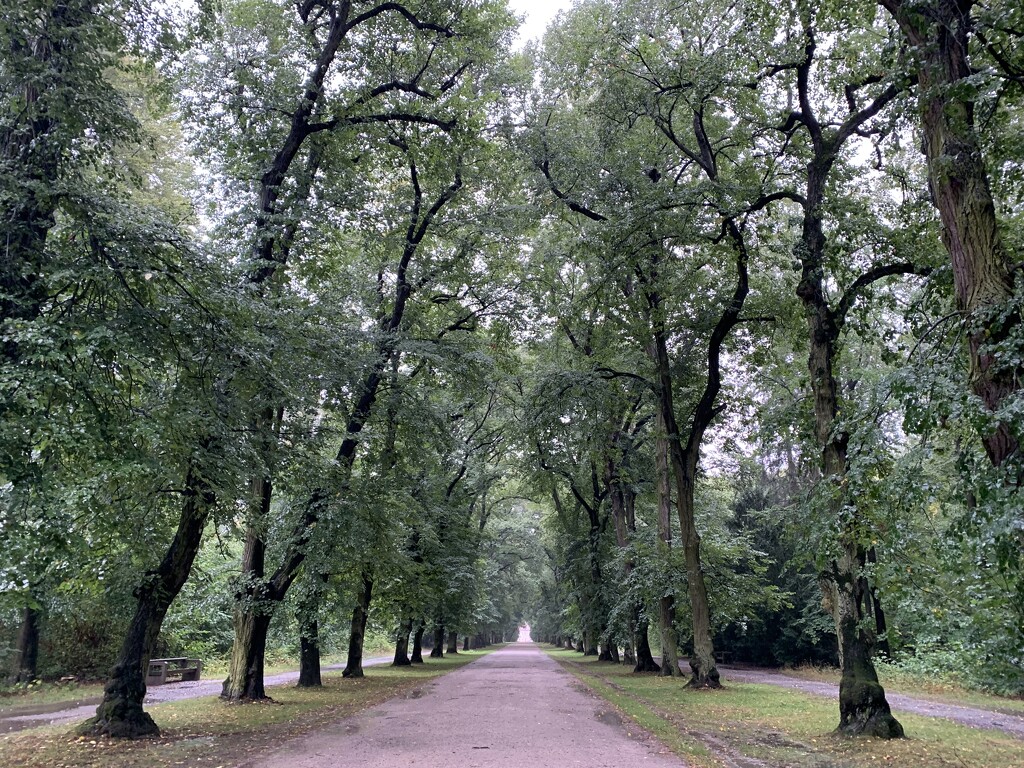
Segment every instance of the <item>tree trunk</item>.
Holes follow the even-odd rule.
[[[39,649],[39,628],[40,612],[32,606],[25,606],[23,616],[16,647],[17,659],[10,681],[11,684],[29,684],[37,678],[38,653]]]
[[[431,658],[443,658],[444,652],[445,630],[443,624],[436,624],[433,631],[433,644],[430,655]]]
[[[623,650],[622,663],[631,666],[635,668],[636,662],[636,657],[633,645],[630,643],[625,646]]]
[[[201,544],[203,530],[215,499],[213,493],[190,467],[185,480],[185,497],[175,537],[156,570],[147,572],[136,592],[136,610],[125,634],[119,653],[104,689],[104,695],[95,716],[81,725],[77,731],[83,735],[133,738],[160,734],[158,727],[142,706],[146,691],[145,680],[153,647],[168,609],[187,579]]]
[[[422,641],[425,630],[425,621],[421,621],[417,626],[413,637],[413,641],[411,659],[411,663],[416,664],[420,664],[424,663],[422,652]]]
[[[677,507],[681,526],[688,585],[692,616],[693,652],[690,661],[692,673],[688,686],[700,688],[720,688],[720,679],[714,655],[709,604],[700,556],[700,537],[696,529],[694,513],[694,474],[679,472],[677,467]]]
[[[854,736],[868,735],[886,739],[903,737],[904,733],[901,725],[892,715],[871,658],[872,642],[870,631],[864,624],[865,614],[864,609],[870,597],[862,588],[864,581],[859,575],[862,565],[862,548],[847,540],[845,550],[835,568],[837,602],[836,613],[841,645],[844,649],[840,690],[840,721],[838,732]]]
[[[468,635],[464,637],[463,646],[463,651],[467,651],[467,653],[470,649],[470,639]]]
[[[671,489],[669,471],[669,441],[663,409],[663,404],[659,398],[656,413],[656,457],[656,485],[658,504],[658,526],[659,540],[658,544],[662,558],[667,562],[672,540],[671,517]],[[678,662],[678,640],[674,626],[674,595],[666,594],[659,599],[659,627],[662,652],[661,675],[666,676],[679,676],[681,672]]]
[[[347,662],[342,674],[344,678],[362,678],[364,675],[362,667],[363,650],[365,637],[365,633],[372,593],[373,581],[370,575],[364,571],[362,578],[362,588],[352,615]]]
[[[411,666],[411,661],[408,655],[409,640],[412,629],[413,620],[411,618],[403,621],[400,626],[396,640],[396,646],[394,658],[391,666]]]
[[[801,240],[796,250],[802,269],[797,295],[803,303],[808,324],[809,347],[808,366],[813,394],[816,440],[822,452],[822,483],[833,486],[825,492],[832,498],[830,515],[841,522],[840,543],[842,554],[831,563],[831,573],[823,574],[823,590],[826,602],[831,602],[836,625],[843,673],[840,685],[840,733],[852,735],[864,733],[885,738],[901,737],[904,729],[893,717],[871,660],[872,638],[861,623],[865,595],[861,591],[865,551],[859,543],[861,519],[854,503],[844,505],[838,494],[846,474],[849,434],[835,429],[839,409],[838,390],[834,372],[835,348],[843,318],[831,309],[824,291],[825,236],[819,211],[824,197],[827,179],[838,149],[827,143],[818,135],[815,139],[815,160],[808,164]]]
[[[635,624],[636,628],[634,636],[635,638],[634,643],[636,651],[636,656],[634,672],[660,672],[662,667],[655,662],[650,646],[648,635],[649,626],[646,618],[642,619],[638,618]]]
[[[314,619],[307,630],[300,637],[300,672],[297,687],[322,687],[321,668],[321,660],[318,630],[318,624]]]
[[[229,675],[222,687],[221,697],[229,701],[255,701],[267,699],[264,686],[264,672],[266,641],[272,615],[259,610],[236,610],[234,619],[235,639],[229,666]]]
[[[972,0],[932,0],[911,4],[898,0],[879,0],[895,17],[918,59],[918,96],[931,191],[942,222],[942,240],[951,258],[957,307],[969,317],[970,385],[990,413],[996,411],[1022,386],[1024,367],[1019,359],[1003,359],[992,348],[1008,338],[1022,321],[1019,311],[1000,317],[1013,298],[1012,263],[1001,234],[983,154],[975,127],[975,88],[966,86],[976,74],[967,57],[972,29]],[[1020,432],[1008,419],[1002,419],[983,438],[984,447],[993,466],[1001,466],[1019,450]],[[1018,470],[1008,481],[1019,487],[1023,476]]]
[[[690,661],[692,673],[688,686],[719,688],[719,675],[715,664],[708,598],[700,558],[700,540],[694,520],[694,484],[702,435],[713,416],[714,393],[709,399],[708,392],[714,390],[710,370],[704,396],[695,412],[687,444],[684,450],[675,416],[670,363],[665,333],[659,327],[654,334],[654,347],[659,379],[658,396],[658,418],[659,440],[664,439],[666,445],[658,450],[667,453],[676,488],[676,505],[682,539],[689,597],[691,606],[694,653]],[[659,467],[659,484],[665,482],[660,473],[668,471]],[[667,670],[663,662],[662,674],[676,674]]]
[[[662,650],[660,671],[662,676],[681,676],[682,672],[679,665],[678,648],[678,639],[674,624],[675,616],[674,599],[670,594],[660,597],[659,606],[659,624]]]
[[[457,631],[452,631],[448,633],[448,640],[447,653],[452,654],[458,654],[458,635]]]
[[[234,621],[235,634],[229,666],[229,674],[223,685],[221,697],[231,701],[266,699],[263,678],[265,661],[266,639],[271,617],[277,601],[273,600],[270,592],[271,586],[264,580],[266,547],[262,533],[252,522],[248,528],[242,557],[240,586],[236,594]],[[272,495],[272,483],[268,477],[253,480],[253,496],[259,520],[266,520],[269,514]]]

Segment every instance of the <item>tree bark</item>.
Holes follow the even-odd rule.
[[[942,223],[942,240],[951,258],[957,306],[969,319],[970,387],[990,412],[995,412],[1020,389],[1024,371],[1021,360],[1003,359],[991,348],[1009,337],[1023,320],[1018,312],[998,317],[1013,298],[1012,262],[1001,233],[984,158],[975,127],[974,88],[966,85],[976,74],[967,57],[973,25],[973,0],[928,0],[911,4],[898,0],[879,0],[899,24],[917,59],[917,92],[931,192]],[[1003,418],[981,439],[990,462],[998,468],[1019,451],[1020,427]],[[1024,473],[1013,472],[1008,482],[1020,487]]]
[[[40,611],[32,606],[25,606],[16,646],[17,660],[10,678],[10,684],[29,684],[37,678],[40,626]]]
[[[146,691],[145,680],[153,647],[168,609],[187,579],[201,544],[203,530],[215,500],[214,494],[191,466],[186,474],[184,500],[175,536],[157,569],[146,573],[135,593],[136,609],[122,642],[121,648],[104,689],[104,695],[95,716],[81,725],[77,731],[83,735],[135,738],[160,734],[158,727],[142,706]]]
[[[654,660],[648,637],[649,625],[646,618],[642,619],[636,618],[635,623],[634,643],[635,651],[635,661],[634,672],[661,672],[661,666]]]
[[[663,560],[668,561],[672,540],[671,517],[671,491],[669,471],[669,439],[666,427],[663,402],[660,397],[656,406],[656,441],[655,452],[657,501],[658,499],[658,527],[659,539],[658,544]],[[679,676],[681,672],[678,661],[678,640],[674,625],[675,614],[674,605],[674,594],[663,594],[659,600],[659,626],[662,655],[660,672],[664,676]]]
[[[416,629],[413,639],[413,644],[411,658],[412,664],[420,664],[424,663],[422,652],[422,641],[426,626],[424,621],[421,620]]]
[[[411,666],[411,661],[408,654],[409,640],[412,629],[413,619],[402,620],[396,640],[396,646],[394,658],[391,666]]]
[[[264,672],[266,641],[272,615],[265,612],[256,610],[237,610],[234,619],[235,640],[229,667],[229,677],[223,682],[221,698],[231,701],[257,701],[267,699],[264,686]]]
[[[229,667],[229,674],[223,685],[221,697],[231,701],[267,699],[263,681],[267,633],[273,612],[278,603],[272,591],[273,587],[265,581],[265,566],[266,546],[261,532],[251,524],[248,529],[242,558],[241,579],[237,593],[234,620],[235,635]],[[252,491],[258,520],[267,520],[269,516],[273,485],[269,477],[253,480]]]
[[[360,678],[364,676],[362,665],[363,652],[365,633],[372,593],[373,581],[369,573],[364,571],[362,577],[362,589],[359,594],[356,606],[353,610],[348,651],[347,664],[342,674],[344,678]]]
[[[322,687],[321,668],[321,659],[318,628],[318,622],[313,620],[306,631],[300,637],[300,672],[297,687]]]
[[[469,652],[470,648],[470,639],[468,635],[464,637],[463,646],[463,651]]]
[[[431,658],[443,658],[444,653],[445,631],[443,624],[436,624],[433,631],[433,644],[430,655]]]
[[[457,631],[452,631],[448,633],[448,640],[447,653],[452,654],[458,654],[458,635]]]

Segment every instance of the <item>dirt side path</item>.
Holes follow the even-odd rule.
[[[1024,717],[1012,714],[973,707],[948,704],[901,694],[887,692],[886,697],[891,707],[897,715],[901,711],[924,716],[944,718],[973,727],[1000,730],[1024,740]],[[776,685],[818,695],[826,696],[838,700],[839,690],[837,685],[825,682],[801,680],[779,672],[757,669],[747,669],[719,666],[724,681],[730,681]]]
[[[650,766],[654,768],[685,768],[685,764],[654,740],[638,734],[639,728],[627,728],[609,705],[573,686],[573,678],[531,643],[516,643],[436,680],[404,699],[396,699],[322,730],[283,744],[280,749],[250,764],[246,768],[392,768],[396,766],[479,768],[537,768]]]

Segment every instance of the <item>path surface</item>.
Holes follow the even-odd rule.
[[[1000,730],[1024,740],[1024,716],[974,707],[970,707],[933,701],[896,693],[886,692],[886,698],[897,716],[900,711],[919,715],[944,718],[973,727]],[[758,669],[748,669],[720,666],[724,682],[730,681],[776,685],[832,698],[838,700],[839,694],[838,684],[804,680],[788,676],[780,672]]]
[[[289,742],[257,761],[247,764],[247,768],[389,768],[412,765],[421,768],[537,768],[649,766],[653,768],[685,768],[685,764],[631,724],[628,730],[609,705],[582,690],[572,677],[532,643],[513,643],[430,683],[403,699],[394,699],[358,715]]]
[[[0,714],[0,734],[39,726],[83,721],[95,715],[100,698],[90,698],[71,703],[55,704],[17,710],[8,714]],[[218,679],[181,682],[149,687],[144,703],[148,707],[165,702],[220,695],[223,681]],[[298,681],[298,670],[264,677],[265,686],[282,685]],[[393,657],[372,657],[363,661],[363,667],[388,663]],[[343,665],[323,666],[324,671],[343,669]]]

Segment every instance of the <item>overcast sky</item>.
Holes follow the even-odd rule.
[[[572,0],[509,0],[509,6],[517,16],[526,15],[527,18],[520,29],[520,36],[518,41],[520,45],[531,39],[539,38],[545,30],[548,24],[560,10],[568,9],[573,4]]]

